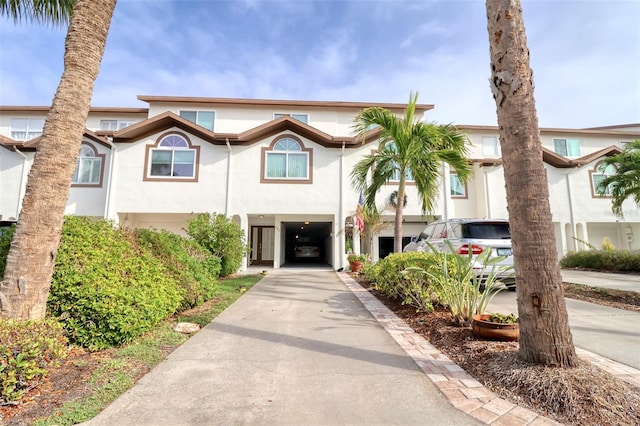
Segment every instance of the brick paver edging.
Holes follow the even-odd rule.
[[[339,272],[338,275],[348,288],[426,375],[448,399],[452,405],[482,422],[486,424],[510,426],[531,425],[540,426],[545,425],[561,425],[559,423],[502,399],[486,388],[443,354],[409,326],[368,291],[361,286],[345,272]],[[576,348],[577,354],[611,373],[635,385],[640,387],[640,371],[605,358],[582,349]]]

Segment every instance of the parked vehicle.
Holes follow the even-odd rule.
[[[453,219],[434,221],[428,225],[418,237],[414,237],[411,242],[404,247],[403,251],[408,252],[412,251],[427,252],[431,250],[429,245],[442,252],[451,252],[446,240],[450,242],[452,247],[457,253],[467,255],[470,251],[474,258],[485,250],[491,250],[491,257],[505,257],[495,265],[505,270],[498,273],[499,280],[510,290],[515,290],[515,275],[513,271],[513,260],[511,236],[508,221],[503,219]],[[473,266],[481,274],[482,265]],[[489,273],[485,270],[484,275]]]
[[[301,237],[297,242],[294,249],[294,255],[297,262],[304,259],[317,261],[320,260],[321,255],[321,251],[319,246],[308,239],[303,237]]]

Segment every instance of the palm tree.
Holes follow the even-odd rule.
[[[610,193],[612,197],[612,210],[617,216],[622,217],[622,205],[625,200],[632,197],[634,201],[640,208],[640,138],[627,144],[623,152],[616,154],[605,159],[602,163],[603,167],[613,166],[615,169],[615,173],[606,177],[599,182],[597,188],[600,193]]]
[[[364,139],[364,134],[377,125],[379,129],[379,144],[377,152],[365,156],[354,168],[351,173],[351,182],[353,187],[364,195],[364,208],[375,210],[375,196],[383,186],[393,180],[398,179],[397,200],[405,200],[406,186],[408,178],[414,182],[419,195],[423,215],[432,211],[439,189],[439,182],[442,176],[442,162],[446,163],[456,170],[461,181],[466,182],[472,170],[467,159],[468,139],[452,125],[438,125],[415,120],[415,111],[418,93],[411,93],[403,118],[397,116],[385,108],[377,107],[365,108],[355,119],[354,130],[358,138]],[[399,201],[395,204],[394,241],[394,252],[402,252],[402,222],[404,203]]]
[[[45,122],[44,128],[30,172],[19,218],[7,259],[4,278],[0,287],[0,316],[4,318],[27,319],[39,319],[44,317],[57,248],[59,244],[64,212],[90,106],[94,82],[97,77],[116,0],[38,1],[27,1],[3,0],[0,4],[0,12],[18,21],[24,16],[36,20],[64,21],[69,13],[69,7],[73,4],[65,43],[64,70]]]
[[[555,237],[550,209],[548,184],[544,166],[533,89],[533,81],[520,0],[486,0],[491,63],[490,85],[496,103],[505,177],[507,201],[514,254],[517,285],[517,298],[520,323],[519,354],[525,361],[546,365],[573,366],[577,361],[569,326],[556,250]]]

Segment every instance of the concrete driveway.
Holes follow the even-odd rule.
[[[211,323],[187,341],[133,387],[87,424],[92,425],[355,425],[474,425],[480,422],[452,406],[434,384],[332,271],[324,272],[298,270],[291,271],[272,271],[241,298],[223,312]]]
[[[566,304],[569,318],[569,322],[575,346],[581,348],[626,365],[640,369],[640,313],[616,309],[577,300],[566,298]],[[614,288],[629,291],[640,291],[640,276],[636,275],[598,273],[594,272],[562,270],[563,281],[599,287]],[[504,291],[498,294],[488,308],[488,312],[517,313],[516,293]]]

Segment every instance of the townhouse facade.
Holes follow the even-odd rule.
[[[277,268],[295,263],[294,248],[299,241],[311,241],[320,247],[319,263],[338,269],[346,266],[346,251],[360,249],[360,241],[354,216],[359,197],[351,185],[350,174],[357,161],[377,148],[377,131],[373,128],[361,142],[352,135],[353,118],[365,107],[380,106],[402,115],[405,104],[144,96],[138,97],[148,108],[91,108],[67,204],[66,213],[108,219],[127,227],[164,229],[184,235],[188,219],[199,212],[224,214],[242,227],[252,250],[243,267],[258,265]],[[640,124],[589,129],[541,129],[558,255],[592,246],[601,247],[605,238],[618,248],[640,250],[640,210],[630,201],[625,202],[623,219],[612,215],[609,196],[598,192],[596,182],[611,171],[600,164],[605,157],[621,151],[625,143],[640,137]],[[474,175],[463,186],[454,171],[443,165],[443,177],[435,211],[422,215],[414,186],[408,185],[403,232],[405,239],[418,235],[430,220],[441,218],[508,218],[497,127],[462,125],[457,127],[468,135]],[[17,218],[48,107],[0,106],[0,214],[3,221]],[[393,226],[387,226],[361,240],[374,260],[386,256],[393,248]],[[391,181],[377,196],[385,222],[393,223],[393,211],[388,206],[397,186]],[[426,114],[434,106],[420,103],[416,110],[417,118],[429,120]]]

